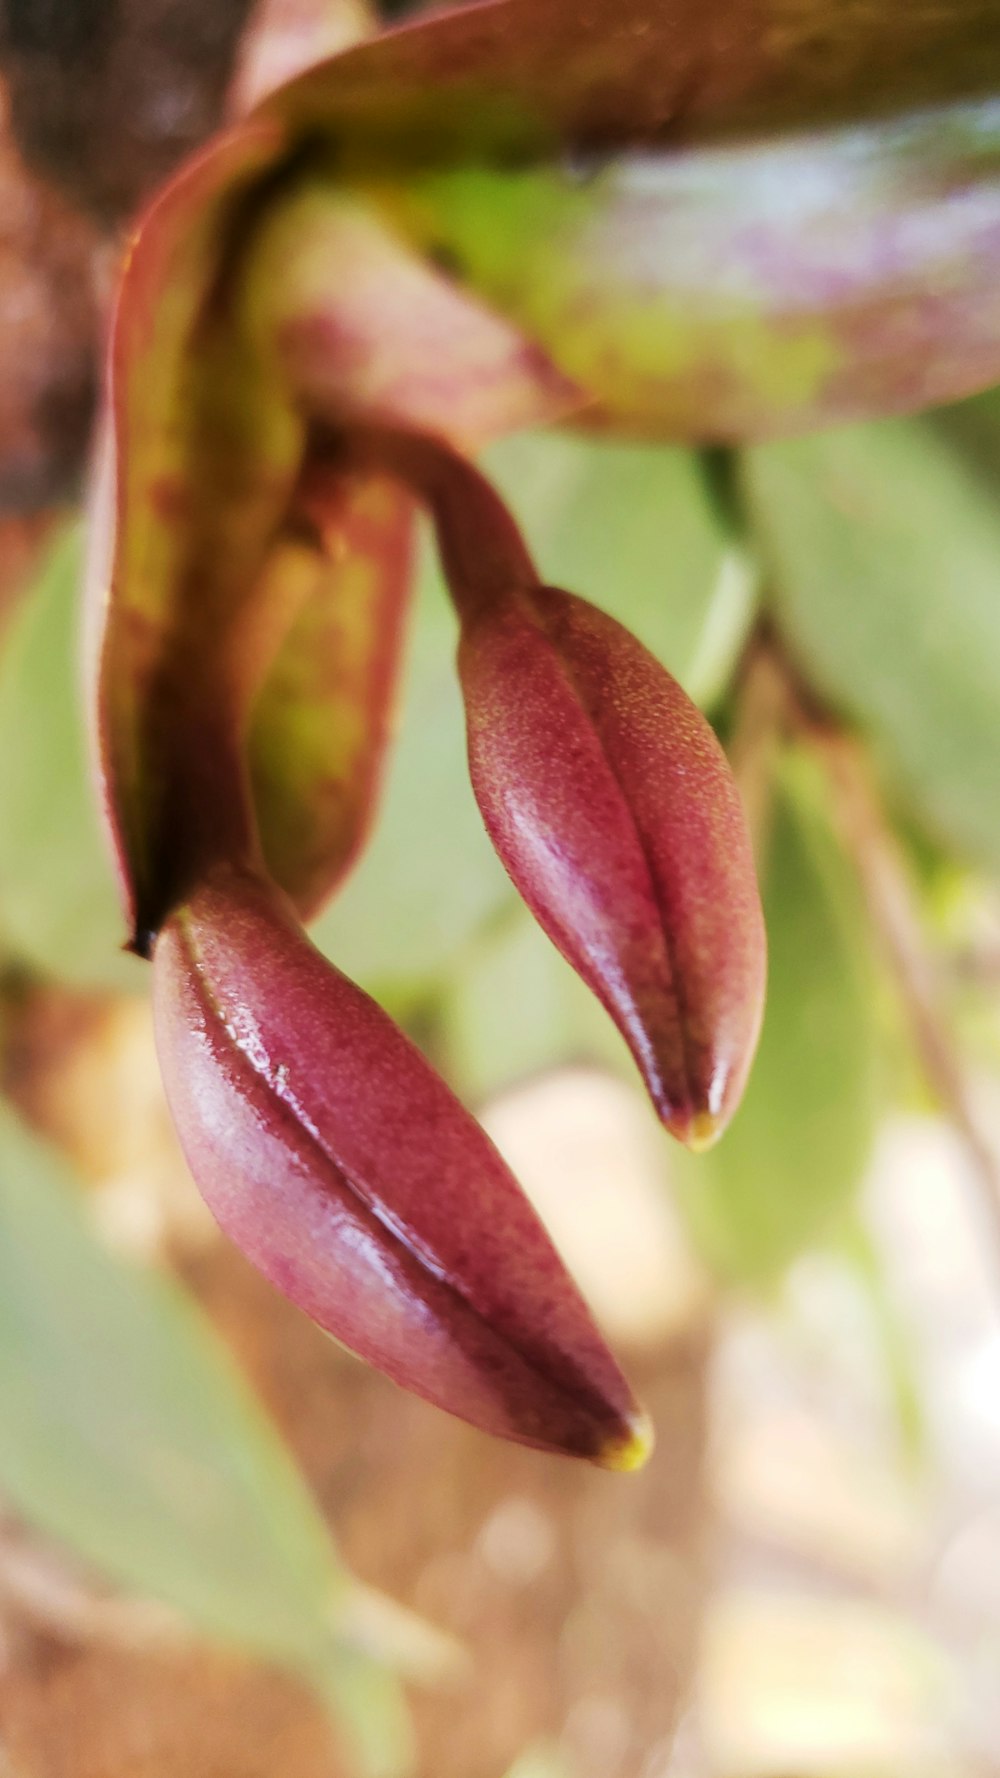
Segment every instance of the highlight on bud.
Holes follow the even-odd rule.
[[[628,1041],[663,1123],[689,1147],[701,1150],[717,1138],[736,1108],[750,1066],[762,1016],[766,944],[751,847],[740,797],[722,749],[708,723],[675,680],[629,631],[587,602],[557,589],[523,585],[465,611],[459,654],[473,787],[491,838],[514,883],[554,942],[600,998]]]
[[[153,952],[157,1041],[170,1106],[192,1171],[220,1224],[271,1282],[336,1338],[405,1387],[486,1431],[621,1470],[638,1466],[651,1446],[648,1425],[536,1215],[488,1137],[387,1015],[311,946],[284,895],[247,870],[220,866],[165,923]]]

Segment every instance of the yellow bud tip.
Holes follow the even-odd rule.
[[[627,1437],[613,1439],[599,1453],[596,1460],[601,1467],[618,1472],[631,1472],[643,1467],[653,1451],[655,1438],[652,1422],[646,1413],[640,1411],[632,1420],[630,1433]]]
[[[687,1129],[680,1138],[692,1153],[704,1153],[717,1142],[723,1131],[723,1121],[706,1110],[694,1114]]]

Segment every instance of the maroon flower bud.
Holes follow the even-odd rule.
[[[635,1467],[648,1451],[649,1433],[631,1393],[532,1209],[488,1138],[385,1012],[322,958],[302,932],[285,897],[245,871],[220,867],[165,924],[154,950],[157,1038],[168,1098],[191,1169],[221,1225],[267,1277],[325,1329],[399,1383],[485,1430],[617,1468]]]
[[[719,1135],[738,1104],[759,1032],[764,996],[766,941],[748,830],[735,780],[712,729],[676,681],[628,630],[582,599],[541,585],[518,528],[487,481],[438,439],[383,427],[368,427],[327,445],[317,431],[313,450],[336,470],[345,458],[400,478],[427,503],[435,521],[442,560],[462,626],[459,665],[466,705],[472,784],[490,836],[518,891],[564,955],[604,1003],[632,1050],[660,1116],[671,1132],[693,1148],[704,1148]]]
[[[468,609],[458,658],[466,703],[470,767],[474,790],[494,845],[519,891],[558,947],[601,999],[632,1049],[659,1114],[669,1129],[690,1147],[703,1148],[720,1133],[739,1101],[758,1034],[764,993],[765,937],[748,833],[737,788],[714,732],[678,684],[628,630],[582,599],[554,589],[525,586]]]

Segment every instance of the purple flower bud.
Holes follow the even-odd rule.
[[[154,950],[157,1039],[169,1101],[191,1169],[218,1221],[258,1268],[322,1327],[405,1387],[487,1431],[617,1468],[634,1468],[649,1450],[649,1432],[631,1392],[530,1205],[488,1138],[407,1038],[374,1002],[323,959],[302,932],[285,897],[246,871],[220,867],[167,919]]]
[[[735,782],[714,732],[675,680],[624,627],[582,599],[551,588],[523,586],[465,606],[459,663],[466,704],[470,766],[476,796],[494,844],[521,895],[559,948],[599,997],[627,1039],[664,1124],[688,1146],[703,1148],[720,1133],[739,1101],[759,1032],[765,979],[765,936],[747,827]]]

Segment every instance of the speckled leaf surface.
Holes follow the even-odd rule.
[[[218,314],[218,248],[245,192],[273,156],[276,131],[260,128],[224,136],[166,190],[133,240],[118,301],[111,342],[107,419],[91,542],[90,597],[98,747],[129,922],[134,929],[156,925],[181,836],[173,830],[180,806],[202,807],[214,789],[216,823],[238,822],[231,756],[235,667],[227,661],[227,642],[256,580],[297,468],[297,436],[293,422],[266,368]]]
[[[594,0],[583,9],[572,0],[484,0],[412,22],[309,72],[271,99],[264,110],[306,128],[332,124],[347,156],[451,158],[563,148],[613,150],[646,145],[669,149],[682,144],[821,122],[844,122],[994,91],[1000,67],[1000,21],[991,0],[890,0],[846,8],[835,0],[720,0],[710,8],[694,0]]]

